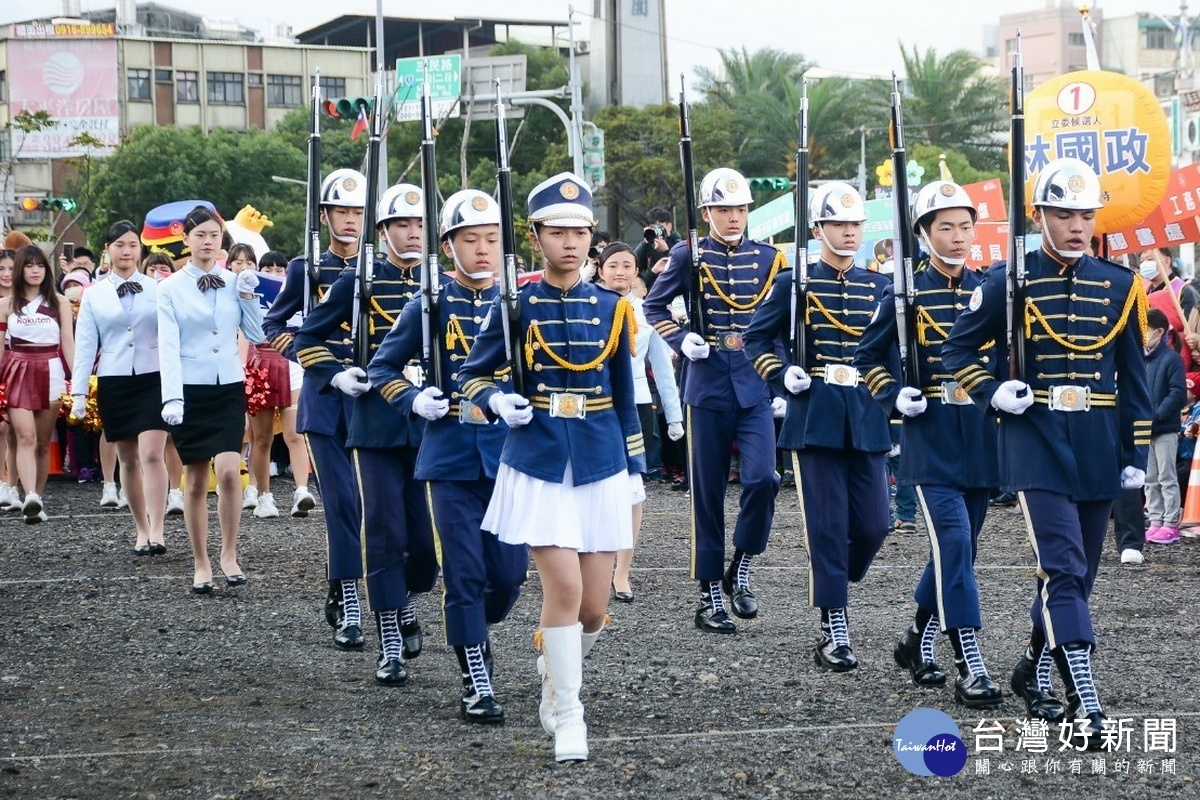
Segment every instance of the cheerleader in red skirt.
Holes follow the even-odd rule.
[[[21,509],[26,523],[35,524],[46,520],[42,498],[49,468],[49,446],[65,387],[66,365],[75,357],[70,302],[56,290],[52,270],[46,256],[37,246],[21,247],[14,256],[13,294],[0,300],[0,316],[6,330],[7,346],[0,357],[0,382],[4,383],[8,416],[16,437],[18,477],[27,494]]]

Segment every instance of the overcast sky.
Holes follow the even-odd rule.
[[[901,64],[897,42],[948,51],[960,48],[981,52],[984,26],[996,24],[1001,9],[1013,11],[1044,7],[1048,0],[823,0],[666,0],[669,69],[672,74],[686,72],[690,80],[697,65],[714,67],[719,64],[718,48],[773,48],[799,52],[823,67],[842,73],[887,74]],[[333,4],[285,0],[206,0],[201,4],[178,0],[158,0],[162,3],[192,10],[201,6],[209,16],[234,19],[269,36],[276,23],[285,23],[300,31],[345,13],[374,14],[374,0],[348,0]],[[569,0],[424,0],[383,0],[384,14],[411,16],[433,13],[448,16],[478,15],[544,19],[566,19]],[[0,22],[60,15],[63,0],[3,0],[0,4]],[[1107,17],[1120,16],[1142,11],[1178,14],[1179,0],[1101,0],[1096,4]],[[593,0],[575,0],[576,18],[590,24]],[[114,0],[82,0],[83,10],[111,8]],[[1200,15],[1200,0],[1193,0],[1191,12]]]

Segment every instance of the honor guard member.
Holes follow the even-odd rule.
[[[788,409],[781,428],[779,447],[792,451],[810,564],[810,604],[821,609],[821,635],[813,657],[820,668],[844,673],[859,665],[851,649],[847,615],[848,581],[861,581],[888,532],[888,501],[885,459],[891,446],[886,413],[874,402],[851,362],[862,336],[890,281],[887,277],[854,265],[854,256],[860,245],[865,211],[861,197],[849,184],[831,181],[817,189],[809,206],[814,236],[821,241],[821,260],[809,268],[807,286],[797,313],[803,313],[806,363],[789,364],[777,354],[791,335],[792,282],[795,270],[782,274],[746,332],[746,353],[761,377],[788,396]]]
[[[747,620],[758,616],[758,601],[750,586],[751,559],[766,550],[780,479],[775,470],[775,432],[773,394],[745,357],[743,335],[786,261],[783,254],[770,245],[744,236],[752,196],[746,179],[733,169],[720,168],[704,176],[698,196],[702,217],[709,227],[709,235],[699,240],[704,336],[684,331],[673,321],[669,306],[677,296],[690,296],[695,279],[692,273],[692,256],[685,241],[672,248],[667,266],[642,304],[646,318],[673,349],[685,356],[681,381],[687,417],[692,530],[691,577],[700,583],[701,601],[694,623],[703,632],[736,634],[736,624],[729,618],[722,591],[730,596],[733,615]],[[733,538],[735,551],[727,569],[725,562],[725,498],[733,448],[736,443],[740,459],[741,501]],[[781,411],[783,399],[774,399]]]
[[[325,607],[326,621],[335,629],[333,645],[342,650],[361,650],[364,646],[358,585],[363,573],[359,535],[361,513],[346,441],[353,397],[342,392],[322,392],[309,380],[301,385],[297,414],[297,431],[304,434],[318,480],[326,524],[328,592]],[[330,233],[330,246],[320,257],[317,295],[322,299],[342,271],[356,265],[366,193],[366,178],[351,168],[332,171],[322,183],[320,219]],[[292,342],[303,320],[308,265],[303,257],[296,257],[287,265],[283,287],[263,323],[264,335],[276,350],[303,365],[305,359],[299,358]],[[353,357],[348,326],[333,330],[316,352],[329,353],[338,364],[352,369]]]
[[[361,512],[360,538],[369,605],[375,614],[381,649],[375,681],[387,685],[401,685],[407,680],[406,660],[421,654],[422,632],[411,595],[431,591],[437,571],[424,484],[412,475],[425,421],[394,410],[358,367],[348,367],[324,344],[355,320],[358,275],[354,269],[343,270],[320,304],[312,309],[296,337],[296,347],[306,371],[305,383],[317,391],[354,396],[346,441],[352,463]],[[413,184],[397,184],[384,191],[378,203],[378,227],[384,236],[386,254],[375,262],[369,302],[369,345],[373,353],[399,317],[404,306],[420,289],[418,268],[422,255],[422,190]]]
[[[1050,653],[1064,681],[1073,733],[1092,747],[1099,747],[1106,720],[1092,673],[1091,654],[1096,642],[1088,607],[1113,501],[1123,489],[1139,488],[1144,480],[1151,420],[1143,353],[1146,300],[1139,278],[1127,270],[1085,252],[1095,228],[1095,211],[1102,207],[1100,181],[1088,165],[1074,158],[1051,160],[1038,177],[1032,193],[1033,220],[1043,231],[1043,249],[1027,254],[1023,306],[1013,311],[1013,335],[1024,337],[1025,379],[999,380],[983,361],[985,342],[1004,339],[1006,327],[1006,264],[990,267],[942,348],[943,364],[978,403],[1000,411],[1001,489],[1018,492],[1037,563],[1037,589],[1031,610],[1033,628],[1026,656],[1019,661],[1012,678],[1013,690],[1025,700],[1030,714],[1048,719],[1062,714],[1062,707],[1050,692]]]
[[[421,355],[425,323],[421,299],[414,297],[373,358],[367,373],[386,400],[401,413],[427,420],[417,459],[415,477],[425,482],[445,591],[443,600],[447,642],[456,651],[463,683],[459,715],[470,723],[503,723],[505,713],[492,688],[489,626],[503,621],[517,599],[529,565],[526,546],[506,544],[482,529],[482,520],[494,488],[500,453],[509,429],[502,421],[491,424],[484,412],[456,391],[457,370],[470,353],[481,324],[498,292],[494,277],[501,264],[500,211],[492,197],[478,190],[464,190],[448,197],[441,214],[441,248],[456,266],[454,275],[441,275],[439,313],[430,332],[444,343],[440,351],[446,390],[433,386],[419,388],[404,374],[405,366]],[[498,386],[508,386],[508,369],[495,379]]]
[[[941,363],[941,346],[982,278],[964,266],[975,236],[976,209],[962,187],[949,181],[934,181],[919,191],[913,210],[913,228],[930,256],[913,271],[915,295],[909,314],[915,315],[916,339],[907,344],[916,351],[920,374],[909,378],[916,386],[903,385],[893,286],[885,288],[878,311],[865,331],[853,361],[869,391],[888,413],[894,407],[902,417],[902,442],[897,483],[915,487],[931,545],[930,557],[915,591],[916,617],[893,651],[897,664],[908,670],[915,685],[944,686],[946,677],[933,659],[938,630],[947,634],[953,647],[958,675],[955,684],[955,701],[972,708],[999,705],[1003,692],[988,675],[976,638],[982,624],[978,589],[974,574],[974,559],[991,489],[998,485],[998,459],[995,415],[975,405]],[[995,341],[987,343],[979,359],[993,376],[998,375]]]
[[[644,445],[636,407],[631,358],[635,328],[633,306],[618,294],[581,278],[594,224],[590,189],[572,173],[559,173],[533,188],[528,199],[528,215],[535,250],[546,265],[542,280],[520,289],[517,328],[527,397],[501,389],[494,377],[505,365],[507,305],[498,297],[481,328],[469,358],[458,370],[460,391],[477,407],[505,420],[510,429],[501,454],[495,489],[482,524],[504,543],[530,546],[544,593],[537,640],[543,652],[536,665],[543,680],[539,714],[544,730],[553,736],[556,761],[580,761],[588,758],[587,732],[580,692],[583,678],[582,660],[594,647],[604,626],[616,551],[633,546],[632,507],[646,498],[640,477],[645,468]]]

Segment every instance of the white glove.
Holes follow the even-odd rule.
[[[777,419],[783,418],[786,414],[787,408],[787,401],[782,397],[774,397],[771,402],[773,417]]]
[[[248,269],[237,274],[236,286],[237,290],[240,294],[253,294],[255,289],[259,283],[259,278],[254,270]]]
[[[680,422],[673,422],[668,424],[667,431],[668,438],[672,441],[677,441],[684,437],[685,431],[683,424]]]
[[[77,420],[81,420],[87,415],[87,397],[84,395],[73,395],[73,401],[71,409],[71,417]]]
[[[897,457],[901,454],[901,447],[900,443],[893,443],[888,453],[888,458]]]
[[[812,383],[812,379],[801,366],[791,366],[786,369],[784,376],[784,384],[786,389],[793,394],[798,394],[809,389]]]
[[[496,415],[500,416],[510,428],[520,427],[528,424],[533,419],[532,408],[526,398],[518,394],[512,393],[496,393],[489,399],[489,407]]]
[[[1127,466],[1122,470],[1121,477],[1121,485],[1122,489],[1127,490],[1139,489],[1144,486],[1146,474],[1144,470],[1136,468],[1132,466]]]
[[[331,381],[333,387],[352,397],[356,397],[366,392],[372,387],[364,370],[358,367],[350,367],[338,373]]]
[[[177,426],[182,424],[184,416],[184,405],[182,400],[177,399],[166,402],[163,406],[161,413],[162,420],[171,426]]]
[[[442,391],[438,387],[430,386],[422,390],[414,399],[412,405],[413,413],[430,421],[434,421],[443,417],[449,412],[449,401],[443,397]]]
[[[1017,415],[1021,414],[1035,402],[1029,386],[1025,382],[1017,380],[1008,380],[1001,383],[991,398],[991,405],[998,410]],[[1024,392],[1024,396],[1018,396],[1018,392]]]
[[[895,407],[903,416],[911,418],[923,413],[927,408],[927,400],[922,394],[920,389],[913,387],[902,387],[895,401]]]
[[[681,344],[680,349],[685,357],[692,361],[702,360],[708,358],[710,353],[710,346],[699,334],[693,333],[688,333],[684,338]]]

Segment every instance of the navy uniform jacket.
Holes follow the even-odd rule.
[[[622,472],[645,472],[645,449],[634,397],[631,356],[635,323],[629,301],[602,287],[581,280],[565,292],[543,281],[523,286],[519,294],[520,308],[519,330],[525,369],[525,395],[536,409],[530,424],[510,430],[500,460],[515,470],[546,482],[561,483],[569,461],[575,486],[596,482]],[[498,390],[493,375],[505,365],[504,327],[499,316],[507,312],[498,296],[479,331],[470,356],[458,370],[460,392],[490,415],[489,400]],[[566,392],[586,396],[585,419],[552,417],[548,412],[551,394]]]
[[[354,312],[354,298],[357,276],[355,269],[346,269],[339,276],[319,304],[312,309],[295,338],[296,352],[305,371],[305,382],[321,393],[345,396],[331,384],[332,378],[353,362],[340,359],[326,343],[344,332],[346,341],[352,342],[348,329]],[[375,387],[354,399],[346,446],[379,448],[419,446],[425,420],[400,413],[390,406]],[[402,269],[381,258],[376,261],[372,286],[369,340],[372,353],[376,350],[408,302],[420,288],[415,269]]]
[[[291,360],[298,361],[293,341],[300,326],[304,302],[306,261],[299,257],[290,261],[286,269],[285,280],[274,304],[264,317],[263,328],[266,339],[279,352]],[[310,388],[302,388],[297,413],[297,428],[298,432],[328,435],[343,435],[351,413],[352,399],[339,392],[319,393]],[[342,258],[327,250],[320,257],[318,296],[323,299],[330,287],[344,269],[355,265],[358,257]],[[347,325],[340,329],[335,329],[323,344],[344,367],[353,364],[352,343]]]
[[[755,313],[785,262],[784,255],[769,244],[744,238],[736,248],[731,249],[708,236],[699,240],[701,276],[704,288],[703,306],[705,334],[711,347],[709,357],[699,361],[683,360],[681,384],[684,402],[690,405],[720,411],[749,408],[772,399],[770,390],[739,351],[718,350],[716,343],[726,334],[740,336],[747,330]],[[677,353],[686,334],[673,320],[668,306],[678,296],[690,299],[692,288],[692,262],[687,243],[681,242],[672,248],[667,267],[654,283],[643,304],[646,319]]]
[[[441,419],[426,422],[414,476],[420,480],[469,481],[495,477],[508,428],[502,421],[488,424],[475,424],[460,421],[461,401],[465,400],[457,390],[458,370],[471,351],[480,326],[498,292],[495,286],[480,290],[468,289],[448,275],[442,275],[439,316],[434,326],[435,335],[441,339],[441,366],[444,386],[439,387],[449,402],[449,413]],[[371,381],[391,405],[402,414],[412,416],[412,403],[422,387],[414,386],[402,373],[406,364],[422,355],[424,322],[420,295],[408,303],[396,325],[387,335],[372,360],[368,372]],[[509,370],[503,369],[505,381]],[[497,375],[498,386],[503,378]],[[505,384],[503,391],[512,390]]]
[[[1036,402],[1021,415],[1000,414],[1001,486],[1010,491],[1037,489],[1066,495],[1076,502],[1114,499],[1120,494],[1120,471],[1126,466],[1145,469],[1149,442],[1151,410],[1147,391],[1143,350],[1146,302],[1140,278],[1120,266],[1088,256],[1067,267],[1040,250],[1026,256],[1025,381],[1031,386]],[[1004,341],[1006,322],[1006,265],[1002,262],[989,268],[942,349],[944,365],[977,402],[987,408],[1000,380],[984,365],[979,348],[992,339]],[[1051,410],[1046,402],[1052,386],[1088,387],[1092,392],[1089,412]]]
[[[756,371],[789,401],[779,438],[779,448],[794,450],[817,447],[886,454],[891,448],[887,414],[874,402],[861,380],[855,387],[831,385],[823,382],[824,369],[851,363],[863,332],[890,281],[887,277],[855,266],[841,273],[821,260],[810,267],[807,289],[806,362],[803,367],[813,380],[810,389],[795,396],[786,390],[782,379],[789,364],[780,355],[790,338],[793,270],[781,273],[767,299],[763,302],[745,336],[746,354]]]
[[[953,376],[942,363],[941,348],[957,317],[966,309],[969,297],[982,280],[978,273],[965,268],[956,280],[924,262],[914,273],[916,340],[909,343],[917,351],[920,376],[912,385],[920,386],[927,401],[927,410],[914,418],[902,418],[903,443],[898,479],[904,485],[939,485],[963,489],[996,487],[999,479],[997,429],[996,415],[974,404],[964,393],[965,406],[941,402],[943,385],[953,381]],[[886,413],[891,412],[902,384],[893,286],[885,288],[879,310],[866,329],[854,357],[854,365],[860,369],[864,383]],[[980,354],[981,363],[994,375],[1001,374],[994,340]]]

